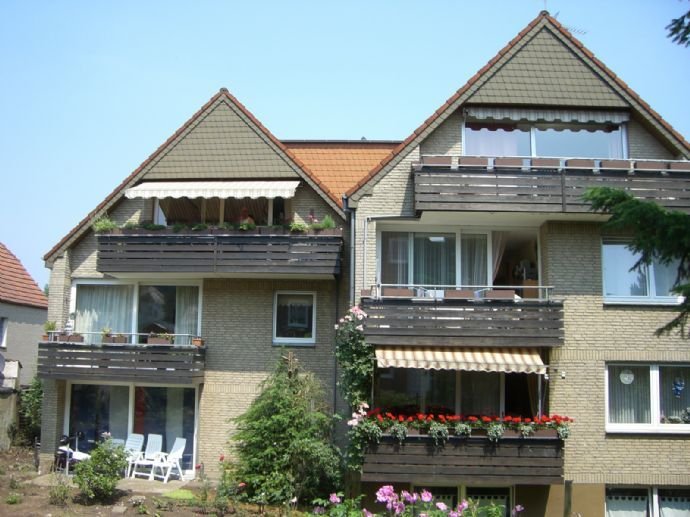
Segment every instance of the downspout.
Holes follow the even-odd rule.
[[[350,262],[349,295],[349,306],[353,305],[355,301],[355,253],[356,223],[356,210],[349,207],[347,196],[343,195],[342,199],[344,212],[349,215],[350,233],[350,241],[349,246]]]

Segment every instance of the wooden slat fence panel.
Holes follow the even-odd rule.
[[[38,348],[38,362],[37,366],[38,376],[42,378],[90,380],[122,380],[152,382],[160,382],[170,384],[192,384],[203,379],[205,364],[205,349],[191,346],[130,345],[112,344],[89,345],[81,343],[41,342]]]
[[[636,198],[654,201],[672,209],[690,212],[690,173],[682,171],[671,171],[665,172],[636,170],[632,172],[616,170],[544,169],[471,169],[451,170],[447,168],[425,167],[414,172],[415,192],[415,206],[417,210],[454,210],[560,212],[589,212],[589,205],[583,202],[582,195],[587,188],[604,186],[626,190]]]
[[[423,436],[408,436],[403,445],[399,445],[392,437],[384,436],[379,444],[370,446],[366,454],[361,481],[378,482],[448,483],[456,485],[466,483],[485,483],[542,485],[563,483],[563,442],[556,438],[503,438],[495,445],[484,437],[457,438],[452,436],[443,447],[436,447],[430,438]]]
[[[105,273],[132,272],[270,273],[339,275],[341,264],[342,236],[339,231],[334,234],[244,235],[111,234],[98,235],[98,270]]]
[[[463,300],[437,300],[433,301],[408,299],[362,299],[362,306],[368,317],[363,325],[367,342],[376,345],[398,345],[420,346],[424,345],[449,346],[489,346],[506,347],[524,345],[539,347],[553,347],[562,345],[564,336],[563,303],[557,301]]]

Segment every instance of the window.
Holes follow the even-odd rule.
[[[175,334],[175,345],[191,345],[191,337],[198,335],[199,303],[200,286],[150,285],[81,283],[76,285],[76,292],[73,310],[75,314],[75,332],[82,333],[87,343],[98,343],[101,339],[101,331],[105,328],[109,328],[112,334],[141,334],[139,340],[143,342],[147,333]]]
[[[628,242],[616,240],[607,240],[603,242],[602,259],[603,285],[603,294],[606,301],[614,302],[643,303],[678,303],[678,298],[671,291],[676,279],[678,262],[670,264],[663,264],[656,260],[648,265],[643,265],[640,270],[631,270],[640,258],[640,254],[634,253],[628,248]]]
[[[294,293],[276,293],[274,311],[274,329],[273,342],[281,344],[315,344],[315,293]]]
[[[457,238],[455,233],[401,232],[381,232],[381,252],[380,273],[381,283],[385,285],[454,286],[457,280],[456,247]],[[463,233],[460,237],[460,280],[462,285],[471,286],[485,286],[488,281],[488,234],[467,234]]]
[[[450,370],[429,370],[413,368],[384,368],[376,371],[374,393],[374,406],[399,414],[434,413],[453,413],[478,416],[487,415],[531,416],[538,413],[537,390],[538,376],[532,374],[464,371]]]
[[[607,368],[607,420],[606,429],[610,432],[658,432],[671,433],[675,432],[690,433],[690,365],[671,365],[610,364]]]
[[[177,437],[187,438],[185,452],[181,463],[184,470],[191,470],[193,466],[194,433],[196,405],[196,389],[191,387],[159,387],[128,385],[108,385],[72,384],[69,393],[69,419],[65,433],[75,438],[71,445],[83,452],[88,452],[98,443],[103,432],[110,432],[114,439],[125,440],[130,432],[142,434],[146,436],[150,433],[163,435],[163,450],[168,451]]]
[[[5,348],[6,348],[7,344],[7,332],[8,322],[7,318],[1,317],[0,318],[0,347]]]
[[[523,156],[597,158],[605,158],[612,159],[625,157],[621,127],[614,125],[588,124],[497,124],[470,122],[465,124],[464,155],[495,156]]]
[[[690,490],[684,489],[666,489],[654,487],[646,488],[606,488],[606,517],[682,517],[690,514]]]

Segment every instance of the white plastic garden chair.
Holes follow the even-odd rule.
[[[133,433],[128,436],[126,441],[124,444],[124,448],[128,464],[125,477],[129,477],[135,461],[140,458],[144,440],[144,435],[136,433]]]
[[[168,454],[163,454],[153,463],[151,471],[154,478],[162,478],[164,483],[167,483],[173,469],[176,469],[181,481],[183,478],[183,474],[181,468],[180,462],[183,456],[186,445],[186,438],[176,438],[172,447]],[[160,469],[160,474],[156,474],[156,469]]]
[[[134,478],[138,475],[143,476],[147,476],[149,480],[153,480],[153,465],[156,460],[158,460],[162,452],[162,435],[158,434],[148,434],[147,439],[146,447],[144,452],[140,454],[138,458],[134,460],[131,473],[131,477]],[[137,470],[139,467],[148,468],[149,472]]]

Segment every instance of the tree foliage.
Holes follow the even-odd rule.
[[[690,215],[677,211],[670,211],[654,203],[635,199],[629,193],[606,187],[588,189],[584,196],[585,200],[591,202],[593,210],[608,213],[612,216],[605,226],[613,230],[632,231],[632,238],[628,247],[634,252],[640,254],[640,258],[631,269],[639,271],[654,260],[666,265],[678,263],[677,274],[672,292],[685,298],[675,309],[679,313],[671,321],[656,331],[657,335],[667,334],[677,329],[684,338],[690,314]]]
[[[298,372],[297,362],[291,353],[278,363],[273,373],[262,385],[262,391],[245,413],[237,419],[238,431],[233,438],[237,443],[238,462],[236,478],[246,483],[246,495],[250,500],[261,503],[285,503],[296,497],[299,501],[306,502],[333,491],[340,481],[340,454],[332,443],[333,419],[326,411],[326,406],[322,387],[312,374]]]
[[[690,9],[688,12],[672,20],[666,28],[668,31],[668,37],[675,43],[685,46],[690,46]]]
[[[20,411],[24,424],[20,430],[20,434],[24,440],[29,443],[33,442],[34,438],[40,437],[41,423],[41,413],[43,390],[41,382],[38,377],[34,377],[29,387],[23,390],[20,394]]]

